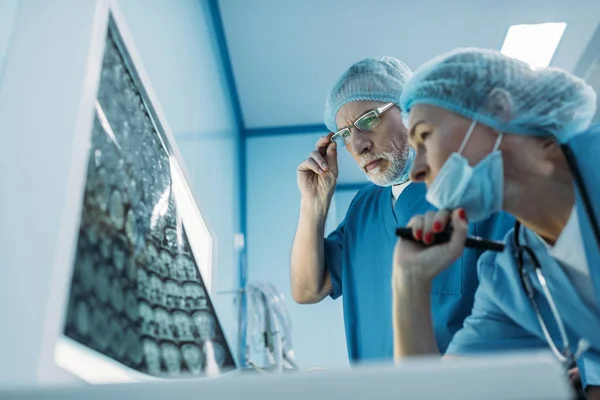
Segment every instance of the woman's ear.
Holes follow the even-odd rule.
[[[499,120],[506,124],[510,122],[512,115],[513,103],[510,94],[504,89],[495,88],[487,95],[482,108],[488,113],[494,116]]]
[[[539,140],[542,140],[542,148],[546,150],[552,149],[556,148],[556,149],[560,150],[560,147],[558,143],[554,137],[550,137],[541,139]]]
[[[553,137],[545,137],[543,138],[530,138],[538,141],[537,146],[541,152],[541,156],[548,161],[552,162],[556,165],[561,165],[566,164],[566,159],[563,152],[559,142]]]
[[[562,148],[561,147],[559,142],[553,137],[549,138],[544,138],[543,146],[543,150],[547,155],[548,159],[550,159],[557,163],[566,165],[566,158]]]

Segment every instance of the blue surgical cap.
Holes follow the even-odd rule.
[[[337,128],[335,120],[337,112],[346,104],[354,101],[365,100],[381,101],[386,103],[391,102],[399,105],[401,93],[405,84],[412,74],[409,68],[403,63],[393,57],[380,57],[376,58],[367,58],[352,65],[338,80],[331,91],[327,94],[324,116],[324,121],[329,131],[335,132]]]
[[[596,95],[593,89],[582,80],[567,72],[556,68],[547,68],[533,69],[526,63],[506,56],[497,51],[470,48],[453,51],[434,58],[420,67],[405,86],[401,97],[400,106],[404,113],[408,113],[414,105],[427,104],[439,107],[484,124],[501,132],[538,136],[554,136],[560,141],[567,140],[570,136],[586,129],[590,124],[596,109]],[[502,108],[497,101],[499,92],[507,107]]]

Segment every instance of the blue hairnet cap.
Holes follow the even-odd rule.
[[[394,58],[385,56],[376,58],[367,58],[352,65],[338,80],[327,96],[324,115],[324,121],[329,131],[336,132],[337,128],[335,120],[337,112],[347,103],[360,100],[371,100],[385,102],[392,102],[399,105],[401,94],[405,84],[413,73],[405,64]]]
[[[572,135],[584,130],[589,126],[596,111],[596,95],[593,89],[582,80],[567,72],[556,68],[547,68],[533,69],[526,63],[506,56],[497,51],[470,48],[453,51],[434,58],[419,68],[411,79],[405,86],[401,97],[400,106],[404,113],[408,113],[414,105],[425,104],[436,106],[480,122],[501,132],[538,136],[554,136],[560,141],[564,141]],[[507,107],[503,107],[497,100],[501,97]]]

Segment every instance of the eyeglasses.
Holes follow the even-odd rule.
[[[381,120],[380,116],[386,111],[396,104],[392,102],[390,102],[366,113],[359,117],[352,125],[362,132],[370,132],[380,124]],[[331,137],[331,141],[336,143],[337,147],[344,147],[350,143],[351,135],[351,126],[342,129],[338,131]]]
[[[533,250],[528,246],[519,245],[519,237],[521,224],[518,221],[515,226],[514,234],[515,252],[519,273],[523,287],[531,303],[545,338],[552,352],[559,361],[563,364],[566,369],[570,369],[576,367],[576,361],[590,346],[586,340],[581,339],[578,344],[576,354],[572,353],[565,327],[541,270],[541,265]],[[543,318],[540,310],[535,300],[535,291],[531,278],[531,272],[537,277],[558,329],[562,343],[562,351],[556,343],[555,343]],[[527,271],[524,269],[524,259],[525,255],[529,258],[533,266],[533,271]]]

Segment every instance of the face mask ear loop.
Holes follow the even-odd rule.
[[[492,152],[495,152],[499,147],[503,138],[503,133],[499,132],[498,133],[498,138],[497,138],[493,148]]]
[[[477,122],[474,120],[473,120],[464,138],[458,151],[458,153],[462,155],[462,153],[468,141],[472,134]]]

